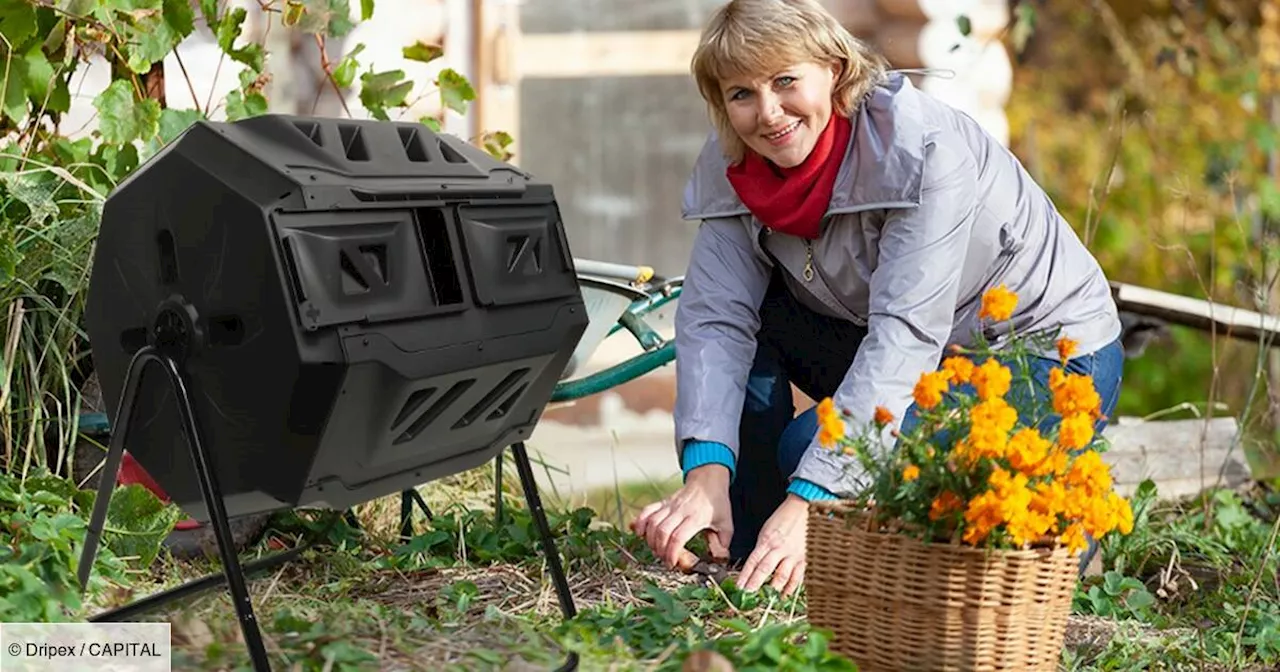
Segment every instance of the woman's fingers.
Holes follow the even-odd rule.
[[[686,544],[699,532],[707,527],[700,517],[690,516],[685,518],[673,531],[667,541],[667,545],[663,550],[661,555],[669,567],[677,567],[680,556],[685,550]]]
[[[799,561],[791,571],[791,576],[782,591],[784,596],[789,596],[795,593],[803,583],[806,566],[806,561]]]
[[[645,537],[648,526],[655,515],[665,507],[666,500],[652,503],[644,507],[631,525],[633,532],[641,537]]]
[[[741,574],[742,578],[742,589],[749,591],[755,591],[773,574],[779,563],[785,556],[784,550],[780,548],[762,547],[758,546],[744,566]]]

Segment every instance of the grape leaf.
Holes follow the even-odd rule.
[[[387,120],[386,108],[403,106],[407,97],[413,86],[413,81],[402,81],[405,76],[404,70],[391,70],[378,73],[369,72],[361,76],[361,85],[360,99],[371,115],[380,120]]]
[[[439,73],[437,81],[440,90],[441,100],[445,106],[460,113],[466,113],[466,103],[475,99],[475,92],[470,83],[463,75],[451,68],[446,68]]]
[[[159,102],[152,99],[139,99],[135,97],[129,81],[124,80],[115,80],[93,100],[93,104],[99,115],[99,130],[105,142],[113,144],[123,144],[139,138],[151,138],[158,130],[158,124],[161,112]]]
[[[429,63],[443,56],[444,51],[441,46],[417,41],[412,45],[402,48],[402,56],[407,59]]]
[[[148,71],[154,63],[162,61],[194,28],[194,12],[187,0],[163,0],[163,12],[148,10],[152,13],[139,20],[132,30],[132,36],[128,62],[130,68],[136,72],[143,73]]]
[[[354,80],[359,64],[356,58],[365,48],[364,43],[359,43],[343,58],[333,70],[333,77],[339,88],[345,88],[350,87]]]
[[[37,35],[37,21],[36,8],[28,2],[0,2],[0,34],[9,45],[21,45],[30,38]]]

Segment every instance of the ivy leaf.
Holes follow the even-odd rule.
[[[361,76],[361,87],[360,98],[363,104],[376,119],[387,121],[386,108],[403,106],[408,95],[412,91],[413,81],[402,81],[405,76],[404,70],[392,70],[378,73],[369,72]]]
[[[439,133],[442,129],[441,123],[438,119],[431,117],[423,117],[418,121],[434,132]]]
[[[157,132],[160,113],[159,101],[148,99],[139,100],[135,97],[129,82],[125,80],[116,80],[93,100],[93,104],[99,115],[99,130],[105,142],[113,144],[123,144],[139,138],[150,138]]]
[[[411,60],[429,63],[443,56],[444,50],[439,45],[429,44],[417,40],[413,45],[402,48],[402,54],[404,58]]]
[[[446,68],[439,73],[437,80],[442,102],[445,106],[460,113],[466,113],[466,103],[475,99],[475,92],[470,83],[463,75],[451,68]]]
[[[11,45],[21,45],[30,38],[38,34],[36,8],[27,2],[8,2],[0,4],[0,35]]]
[[[356,58],[365,48],[364,43],[359,43],[340,61],[333,71],[333,77],[339,88],[349,88],[354,81],[359,65]]]
[[[373,16],[374,10],[374,0],[361,0],[361,21],[367,21]]]

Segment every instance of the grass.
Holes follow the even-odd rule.
[[[675,486],[671,482],[622,486],[565,498],[544,493],[579,615],[564,623],[513,473],[505,480],[506,516],[494,521],[492,470],[485,467],[425,486],[421,491],[436,515],[431,522],[419,518],[412,541],[402,545],[397,538],[399,498],[385,498],[356,508],[359,529],[340,524],[329,531],[326,544],[249,585],[275,669],[508,670],[554,669],[568,650],[579,652],[583,670],[853,669],[829,653],[824,635],[808,630],[803,595],[785,599],[767,587],[757,594],[738,591],[731,577],[722,581],[665,570],[618,521]],[[1194,501],[1161,502],[1149,488],[1137,497],[1139,524],[1134,534],[1104,549],[1104,574],[1088,578],[1078,589],[1062,670],[1273,670],[1280,664],[1280,589],[1276,537],[1280,493],[1259,483],[1241,491],[1220,491]],[[246,669],[248,664],[228,596],[214,591],[156,617],[173,622],[176,668],[206,670]],[[129,601],[217,569],[213,560],[181,562],[161,554],[150,577],[141,576],[92,609]],[[289,547],[323,525],[319,514],[278,515],[254,551]],[[704,657],[716,655],[733,668],[706,667]]]

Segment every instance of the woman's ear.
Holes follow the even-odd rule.
[[[844,63],[840,60],[835,60],[830,63],[830,66],[833,77],[833,81],[838,81],[844,70]]]

